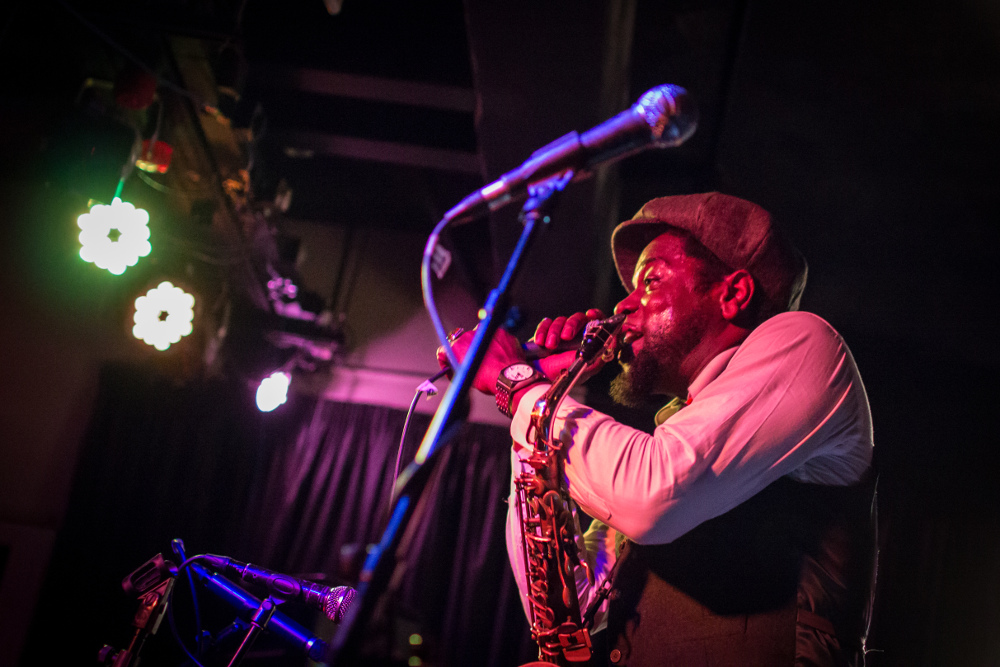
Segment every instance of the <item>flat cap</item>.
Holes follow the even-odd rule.
[[[716,192],[656,198],[646,203],[633,218],[618,225],[612,234],[612,251],[617,271],[624,286],[631,292],[635,266],[642,251],[653,239],[672,228],[686,230],[731,269],[746,269],[772,304],[786,310],[797,310],[807,277],[807,265],[803,256],[776,227],[769,212],[750,201]]]

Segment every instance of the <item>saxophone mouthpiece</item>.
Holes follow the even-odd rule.
[[[618,335],[626,318],[626,314],[618,314],[602,320],[595,320],[588,323],[584,332],[583,340],[578,351],[578,357],[584,358],[588,364],[600,354],[605,363],[613,358],[620,340]]]

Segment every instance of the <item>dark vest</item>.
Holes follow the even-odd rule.
[[[671,543],[659,545],[624,544],[611,595],[606,655],[614,667],[661,667],[823,665],[856,667],[864,664],[863,644],[871,608],[876,556],[875,479],[870,473],[863,481],[848,487],[819,486],[781,479],[730,512],[706,522]],[[601,656],[595,655],[594,664],[602,664]]]

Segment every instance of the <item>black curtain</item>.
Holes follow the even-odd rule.
[[[338,403],[292,394],[287,405],[268,415],[255,410],[251,386],[224,379],[177,383],[146,367],[111,365],[102,370],[99,392],[82,447],[67,516],[59,532],[21,665],[94,664],[101,645],[127,646],[138,601],[122,592],[121,579],[158,552],[171,560],[170,540],[182,537],[189,555],[214,552],[332,585],[354,585],[367,544],[378,542],[385,526],[391,482],[406,413],[385,407]],[[405,552],[399,554],[399,582],[379,606],[385,613],[366,625],[370,664],[405,664],[415,655],[426,665],[514,665],[531,659],[534,649],[506,560],[504,538],[510,442],[506,428],[466,423],[436,464],[422,501],[423,511],[410,527]],[[299,665],[308,661],[272,636],[264,635],[244,664]],[[142,653],[145,665],[182,665],[184,658],[166,622]],[[288,602],[279,609],[328,641],[336,629],[316,612]],[[232,611],[204,590],[198,590],[206,629],[216,632],[234,618]],[[176,623],[190,647],[194,635],[189,589],[178,586],[174,607]],[[414,414],[403,446],[402,466],[412,459],[430,419]],[[225,645],[213,658],[225,665]]]

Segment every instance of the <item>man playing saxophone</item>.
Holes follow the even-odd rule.
[[[593,521],[581,541],[580,558],[596,576],[590,582],[585,567],[577,567],[577,593],[595,642],[591,664],[639,667],[658,665],[862,665],[875,570],[873,439],[868,399],[853,357],[840,335],[819,316],[797,310],[806,278],[806,262],[776,227],[767,211],[749,201],[718,193],[655,198],[613,232],[611,252],[627,294],[614,311],[626,316],[618,337],[621,373],[610,385],[614,400],[632,406],[656,395],[674,399],[658,414],[653,432],[638,431],[567,397],[553,417],[552,432],[560,444],[562,482],[570,497]],[[530,456],[531,410],[575,353],[558,353],[527,365],[521,344],[503,330],[495,336],[473,383],[478,390],[498,396],[498,408],[512,417],[514,476]],[[554,350],[604,313],[591,311],[541,321],[533,339],[539,347]],[[507,525],[510,564],[525,599],[527,586],[519,520],[512,507]],[[462,358],[472,337],[459,336],[452,345]]]

